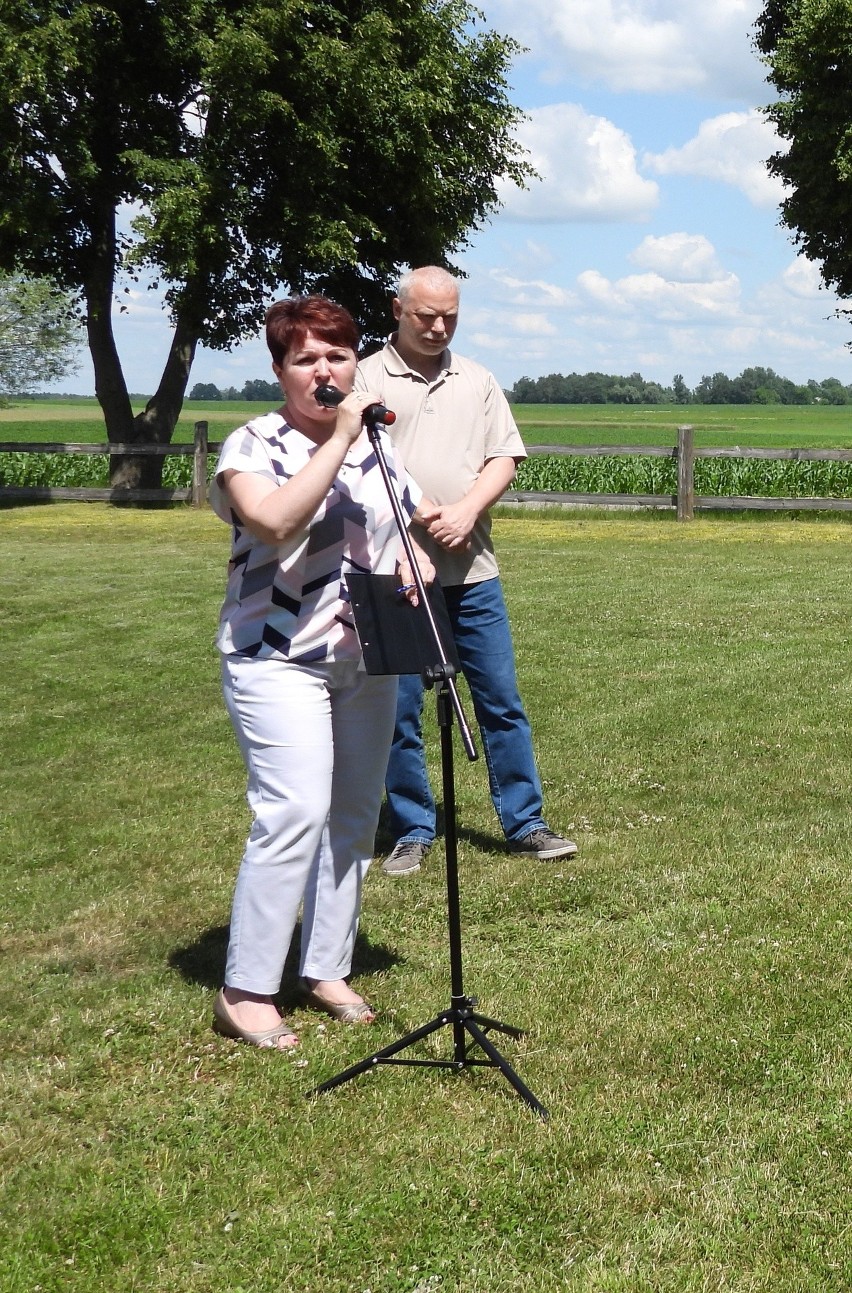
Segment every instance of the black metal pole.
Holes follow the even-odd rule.
[[[457,827],[452,739],[452,713],[447,705],[448,683],[442,680],[436,688],[436,705],[441,738],[442,778],[444,805],[444,834],[446,869],[451,979],[451,993],[454,1000],[464,996],[461,942],[460,898],[458,875],[457,842]]]
[[[449,1068],[459,1071],[469,1067],[493,1067],[499,1070],[516,1092],[540,1117],[547,1119],[550,1115],[486,1034],[492,1030],[517,1039],[524,1035],[523,1030],[476,1013],[477,1000],[464,994],[457,842],[457,825],[452,737],[453,714],[460,718],[460,729],[469,758],[477,757],[454,682],[455,668],[448,660],[426,594],[426,589],[384,455],[376,425],[367,423],[367,432],[374,447],[421,602],[426,608],[439,662],[423,671],[424,686],[435,688],[437,714],[441,739],[442,784],[444,805],[444,829],[451,992],[451,1008],[317,1086],[308,1095],[324,1093],[379,1065]],[[424,1059],[403,1057],[401,1053],[440,1029],[450,1026],[453,1032],[453,1059]],[[477,1046],[486,1059],[471,1056],[471,1046]]]

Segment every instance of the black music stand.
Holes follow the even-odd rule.
[[[395,576],[352,575],[347,577],[356,622],[368,674],[420,673],[427,688],[435,688],[441,749],[451,989],[451,1006],[430,1021],[315,1087],[310,1096],[330,1090],[379,1065],[449,1068],[459,1071],[475,1066],[497,1068],[524,1101],[545,1120],[549,1113],[516,1073],[487,1034],[492,1031],[520,1039],[525,1031],[477,1013],[477,999],[464,993],[463,981],[455,792],[452,733],[453,713],[457,716],[463,743],[471,761],[477,757],[454,682],[458,663],[440,588],[425,586],[407,530],[407,525],[388,469],[375,420],[364,419],[367,431],[377,456],[421,603],[415,608],[398,592]],[[402,1058],[399,1054],[443,1027],[453,1027],[453,1057],[444,1059]],[[485,1059],[471,1056],[475,1047],[485,1054]]]

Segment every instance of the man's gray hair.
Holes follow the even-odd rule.
[[[439,291],[445,291],[451,288],[459,293],[459,284],[458,279],[446,270],[438,266],[425,266],[410,270],[401,277],[398,285],[397,296],[400,301],[404,301],[406,297],[417,284],[422,284]]]

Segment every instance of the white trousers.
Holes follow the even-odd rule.
[[[353,661],[300,665],[283,661],[222,655],[222,674],[225,699],[248,771],[247,799],[255,817],[237,878],[232,908],[225,985],[264,995],[277,993],[299,911],[302,904],[301,975],[331,981],[350,974],[363,884],[371,859],[395,717],[397,676],[366,676]]]

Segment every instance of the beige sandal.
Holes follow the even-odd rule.
[[[366,1001],[343,1003],[330,1002],[318,995],[309,985],[307,979],[300,979],[299,986],[304,1004],[312,1008],[323,1012],[339,1022],[352,1023],[374,1023],[376,1013],[373,1007]]]
[[[228,1038],[242,1041],[248,1044],[262,1049],[291,1050],[298,1044],[298,1038],[286,1021],[282,1019],[279,1025],[265,1031],[253,1032],[240,1028],[229,1012],[223,993],[221,989],[214,998],[212,1027],[217,1033]],[[278,1039],[286,1036],[292,1037],[294,1041],[284,1048],[276,1046]]]

